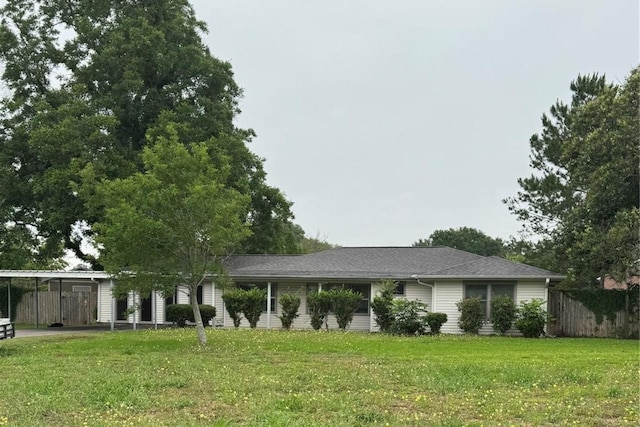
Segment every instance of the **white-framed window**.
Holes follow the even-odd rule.
[[[265,282],[252,283],[248,282],[237,282],[236,286],[241,289],[248,290],[255,288],[262,289],[267,291],[267,283]],[[271,283],[271,288],[270,309],[271,313],[277,313],[277,283]],[[265,304],[263,312],[267,312],[267,304],[265,298]]]
[[[490,319],[491,300],[498,295],[506,295],[515,301],[515,294],[516,282],[470,282],[464,282],[464,298],[479,297],[481,301],[486,321]]]

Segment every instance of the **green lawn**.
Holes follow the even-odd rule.
[[[90,425],[155,425],[356,426],[360,425],[423,426],[493,426],[588,425],[595,426],[640,425],[639,369],[640,349],[638,341],[594,339],[541,339],[453,336],[406,338],[360,333],[246,330],[208,330],[209,348],[198,349],[193,329],[105,333],[16,339],[0,343],[0,425]]]

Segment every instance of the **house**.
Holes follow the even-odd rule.
[[[442,326],[442,333],[460,333],[457,323],[459,315],[456,303],[466,297],[479,296],[485,305],[485,313],[489,315],[491,298],[495,295],[508,294],[518,303],[536,298],[547,300],[549,285],[563,280],[564,276],[545,270],[495,257],[486,257],[447,247],[344,247],[303,255],[237,255],[229,257],[225,264],[229,277],[242,288],[260,287],[266,290],[265,310],[257,326],[264,328],[280,328],[278,297],[286,293],[298,295],[301,299],[300,316],[293,323],[294,328],[311,328],[306,303],[306,295],[312,291],[327,289],[333,286],[344,286],[362,294],[362,300],[350,326],[351,330],[376,331],[377,327],[371,307],[371,301],[379,291],[381,280],[389,279],[398,283],[396,297],[420,300],[428,305],[429,311],[446,313],[449,321]],[[176,294],[166,297],[156,293],[145,299],[131,293],[128,298],[118,301],[111,297],[112,280],[105,272],[70,272],[20,272],[21,277],[46,277],[50,280],[89,281],[98,285],[97,321],[102,322],[165,323],[165,305],[173,303],[188,303],[188,295],[178,286]],[[216,287],[213,277],[198,289],[198,302],[215,306],[217,311],[216,325],[232,326],[232,321],[225,309],[222,299],[223,290]],[[485,325],[480,333],[492,333],[491,325]],[[330,315],[329,327],[336,328],[335,319]],[[128,312],[127,307],[139,306],[139,311]],[[6,272],[0,272],[0,277],[15,277]],[[249,326],[244,319],[241,326]]]

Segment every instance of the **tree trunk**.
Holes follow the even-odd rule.
[[[189,287],[194,289],[189,289],[190,298],[190,302],[193,310],[199,344],[202,346],[207,346],[207,339],[197,299],[197,287]]]

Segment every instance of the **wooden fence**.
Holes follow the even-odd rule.
[[[639,337],[639,324],[638,313],[633,314],[623,310],[616,313],[614,321],[605,316],[600,324],[597,323],[595,314],[579,301],[571,298],[565,291],[549,291],[548,312],[552,319],[548,325],[547,332],[551,335],[565,337],[582,337],[635,338]]]
[[[96,324],[97,296],[97,292],[70,292],[46,291],[44,292],[31,292],[23,295],[16,309],[15,323],[19,323],[36,324],[36,319],[39,324],[63,323],[66,326],[78,326]],[[36,315],[36,305],[39,309]]]

